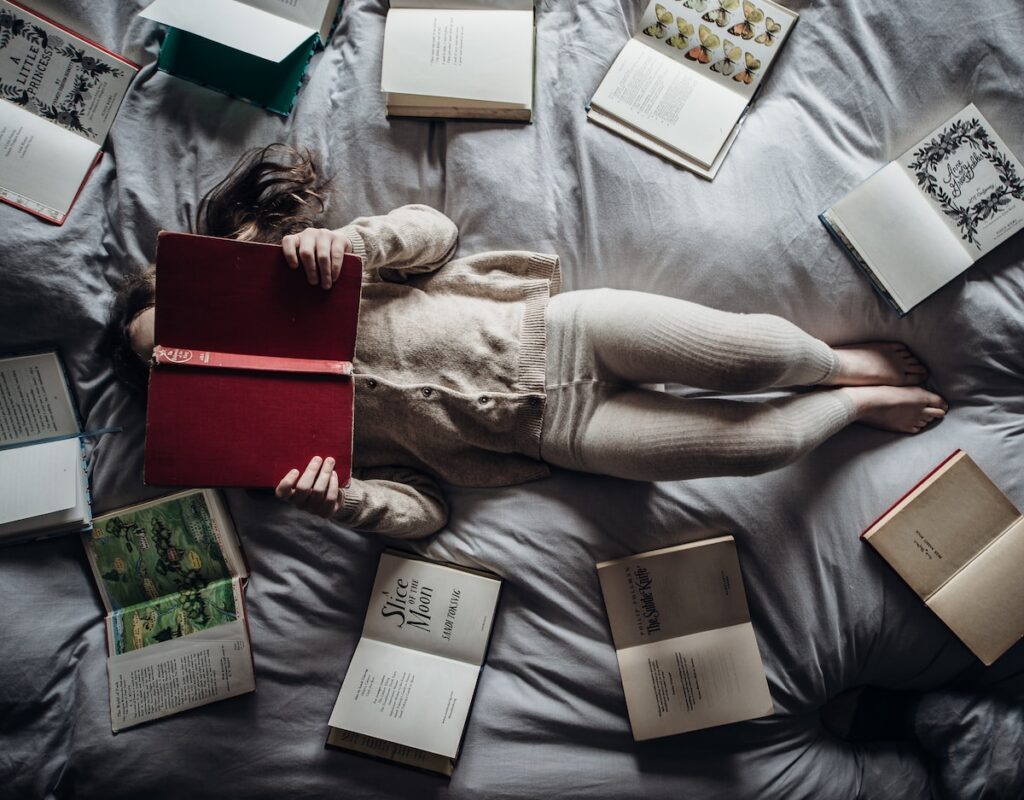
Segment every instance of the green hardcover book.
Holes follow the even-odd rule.
[[[139,15],[166,25],[168,30],[158,61],[159,68],[168,73],[266,108],[282,115],[290,114],[310,60],[316,48],[326,43],[338,12],[340,0],[313,0],[299,4],[280,3],[273,0],[155,0]]]

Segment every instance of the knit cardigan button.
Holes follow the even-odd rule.
[[[371,379],[367,380],[366,384],[368,388],[372,389],[377,387],[377,381],[374,379]]]
[[[430,387],[422,387],[421,391],[424,397],[429,397],[432,395],[433,391]]]
[[[483,395],[478,398],[478,402],[481,404],[486,404],[490,401],[490,397],[485,395]]]

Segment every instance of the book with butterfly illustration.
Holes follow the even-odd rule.
[[[160,52],[158,66],[163,71],[287,116],[291,111],[314,51],[327,43],[338,13],[341,0],[160,0],[154,0],[139,15],[169,27]]]
[[[1024,169],[977,108],[970,104],[819,216],[823,224],[878,291],[902,316],[952,280],[983,256],[1024,228]]]
[[[0,195],[0,200],[58,225],[63,224],[88,177],[100,159],[103,145],[138,66],[82,37],[67,28],[15,2],[0,0]]]
[[[388,116],[506,120],[530,122],[533,109],[535,21],[533,0],[391,0],[385,27],[381,88],[386,94]]]
[[[714,178],[738,133],[742,120],[799,15],[769,0],[663,0],[651,2],[643,14],[640,29],[624,46],[590,101],[588,119],[709,180]]]

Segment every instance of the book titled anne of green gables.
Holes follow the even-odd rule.
[[[206,686],[207,702],[241,692],[246,671],[251,684],[251,661],[242,597],[242,583],[247,573],[231,518],[219,495],[213,490],[194,490],[129,507],[95,518],[93,530],[83,535],[87,555],[106,610],[105,627],[110,658],[112,719],[114,730],[196,705],[197,686]],[[232,673],[216,665],[216,649],[230,642],[231,660],[238,662],[243,680],[213,689],[209,672]],[[176,700],[166,687],[153,682],[168,681],[176,689],[191,684]],[[159,696],[164,705],[154,709],[153,696]]]

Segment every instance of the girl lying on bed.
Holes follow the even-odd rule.
[[[945,414],[944,399],[921,387],[926,368],[900,343],[875,343],[833,348],[781,318],[765,314],[726,313],[678,299],[632,291],[602,289],[559,292],[558,260],[554,256],[518,251],[491,252],[453,260],[459,231],[448,217],[426,206],[409,205],[382,216],[362,217],[337,230],[317,228],[327,191],[310,157],[280,144],[250,152],[199,204],[196,227],[200,233],[282,244],[288,264],[328,291],[339,273],[343,254],[352,251],[365,261],[357,358],[353,479],[340,488],[333,459],[317,457],[283,475],[275,493],[293,505],[356,529],[398,537],[424,537],[445,525],[448,505],[436,479],[455,485],[485,487],[508,485],[546,476],[550,465],[635,480],[658,481],[760,473],[787,465],[849,424],[859,422],[897,432],[916,433]],[[115,368],[122,378],[143,388],[153,345],[155,275],[152,270],[126,281],[111,312]],[[817,389],[762,402],[715,398],[679,398],[647,385],[672,382],[728,394],[797,386]]]

